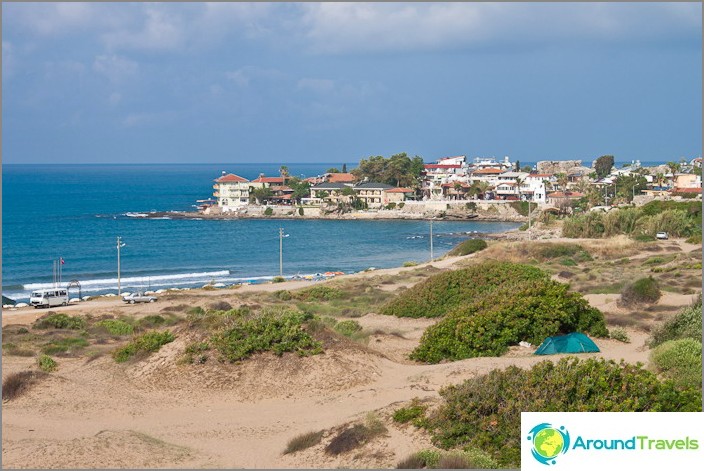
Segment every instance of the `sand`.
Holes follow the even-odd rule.
[[[289,353],[280,358],[267,353],[238,364],[179,365],[176,361],[190,334],[182,328],[176,340],[145,360],[130,364],[116,364],[108,355],[89,361],[84,358],[60,358],[60,369],[19,398],[3,404],[2,428],[3,466],[13,468],[392,468],[411,453],[432,446],[427,435],[411,426],[393,423],[391,413],[415,397],[436,404],[441,388],[511,364],[526,368],[546,358],[532,355],[534,348],[514,347],[503,357],[480,358],[435,365],[418,365],[407,359],[425,329],[436,321],[427,319],[402,319],[370,313],[355,320],[372,333],[367,347],[346,341],[327,350],[325,354],[303,359]],[[237,290],[181,291],[152,304],[126,305],[113,297],[60,308],[60,312],[91,314],[151,314],[179,304],[202,304],[203,299],[231,299],[240,293],[300,288],[313,285],[310,281],[244,286]],[[326,455],[323,449],[336,432],[353,423],[364,420],[369,412],[375,412],[387,427],[387,432],[355,451],[335,456]],[[595,339],[602,352],[580,356],[648,363],[647,333],[627,328],[630,344],[608,339]],[[321,444],[289,455],[282,454],[290,438],[309,431],[324,431]],[[3,313],[2,325],[29,324],[47,311],[26,308]],[[3,378],[13,372],[35,368],[33,358],[3,356]],[[605,311],[618,312],[614,295],[588,295],[589,303]],[[668,293],[659,302],[671,306],[689,305],[693,297]],[[363,277],[399,273],[418,267],[383,270],[344,276]],[[451,256],[431,264],[439,268],[449,268],[460,259]]]

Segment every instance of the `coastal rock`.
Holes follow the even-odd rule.
[[[26,303],[18,303],[14,306],[17,308],[29,307],[28,306],[28,304]]]
[[[79,303],[81,300],[78,298],[71,298],[69,301],[69,303]]]

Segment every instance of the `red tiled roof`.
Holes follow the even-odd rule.
[[[462,167],[461,165],[457,164],[424,164],[424,168],[427,169],[457,169]]]
[[[348,183],[355,182],[356,178],[353,174],[349,173],[333,173],[328,175],[328,182],[333,183]]]
[[[406,188],[394,188],[386,191],[388,192],[386,193],[412,193],[413,191],[412,189]]]
[[[214,181],[217,183],[234,182],[248,182],[248,180],[244,178],[234,174],[229,174],[222,176]]]
[[[283,182],[283,178],[281,177],[260,177],[251,181],[254,183],[277,183],[282,184]]]
[[[504,173],[504,170],[495,168],[487,168],[483,169],[479,169],[474,171],[473,174],[497,174]]]
[[[702,192],[702,188],[680,188],[676,187],[671,191],[674,193],[700,193]]]

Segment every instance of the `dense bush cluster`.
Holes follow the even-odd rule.
[[[112,335],[120,336],[123,335],[131,335],[134,331],[134,327],[128,323],[122,320],[114,319],[107,319],[100,321],[95,324],[97,327],[102,328]]]
[[[115,361],[119,363],[124,362],[136,356],[149,354],[158,351],[164,345],[173,341],[175,337],[171,332],[167,331],[162,332],[152,331],[137,337],[124,346],[116,350],[112,354]]]
[[[46,329],[50,328],[79,330],[84,328],[86,324],[84,317],[74,316],[69,316],[65,314],[50,313],[36,320],[33,326],[34,329]]]
[[[313,338],[305,329],[305,324],[314,316],[294,310],[277,311],[267,311],[255,317],[233,317],[229,320],[231,325],[211,337],[210,343],[221,355],[223,359],[233,362],[245,359],[256,353],[271,351],[280,356],[285,352],[295,352],[301,356],[305,356],[323,353],[322,344]]]
[[[499,287],[514,284],[529,280],[544,280],[549,277],[546,273],[537,268],[526,265],[507,262],[489,261],[464,269],[445,272],[431,277],[407,290],[401,295],[382,307],[381,314],[392,315],[399,317],[441,317],[457,306],[473,301],[475,297],[487,295]]]
[[[442,390],[441,395],[445,402],[430,418],[429,424],[434,444],[442,448],[473,447],[489,452],[503,467],[518,467],[520,463],[520,412],[525,411],[633,412],[648,411],[701,411],[701,389],[679,389],[670,381],[661,382],[655,375],[640,366],[598,359],[579,360],[571,356],[558,362],[544,361],[527,370],[511,366]]]
[[[702,343],[700,339],[684,338],[682,339],[672,340],[665,342],[657,347],[651,354],[651,359],[655,371],[667,379],[671,379],[678,386],[687,388],[701,388],[702,384]]]
[[[696,303],[683,309],[675,316],[653,330],[650,341],[650,347],[656,347],[667,341],[688,338],[701,340],[702,336],[702,299],[700,295]]]
[[[608,237],[619,234],[627,234],[635,237],[646,236],[652,236],[661,231],[667,232],[671,235],[678,237],[692,236],[701,232],[702,216],[700,202],[652,201],[639,208],[633,208],[613,209],[607,213],[592,211],[565,219],[562,232],[563,237],[578,238],[595,238]]]
[[[438,323],[426,329],[419,346],[411,353],[411,358],[424,362],[435,363],[445,360],[454,360],[482,356],[498,356],[506,352],[510,345],[515,345],[522,341],[539,344],[548,336],[576,331],[584,332],[601,337],[608,336],[602,313],[589,305],[579,293],[569,292],[567,285],[550,280],[542,279],[510,285],[494,291],[488,296],[479,297],[472,302],[458,306]]]
[[[625,286],[622,290],[619,302],[625,306],[640,304],[651,304],[657,302],[660,298],[662,293],[659,288],[657,281],[651,277],[648,277],[639,279],[632,283]]]
[[[471,254],[482,250],[487,248],[487,242],[481,239],[469,239],[462,242],[452,249],[448,254],[452,256],[462,256]]]

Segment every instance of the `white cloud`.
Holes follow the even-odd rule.
[[[140,20],[144,21],[139,29],[135,30],[129,26],[115,29],[102,35],[102,39],[110,50],[134,50],[165,51],[180,50],[186,45],[188,24],[183,15],[174,12],[160,4],[156,5],[145,5]]]
[[[163,112],[146,112],[130,113],[123,119],[122,123],[125,127],[156,126],[171,123],[176,120],[177,116],[175,112],[165,111]]]
[[[139,64],[129,59],[112,54],[110,55],[98,55],[93,62],[93,70],[107,77],[112,83],[118,83],[136,76],[139,69]]]
[[[328,54],[417,50],[429,50],[483,46],[495,44],[522,44],[536,42],[582,40],[644,40],[701,35],[701,5],[697,3],[681,4],[545,3],[481,3],[307,3],[301,6],[303,12],[300,33],[311,52]]]
[[[335,86],[335,81],[328,79],[305,78],[298,80],[297,87],[299,90],[310,91],[322,94],[332,92]]]

